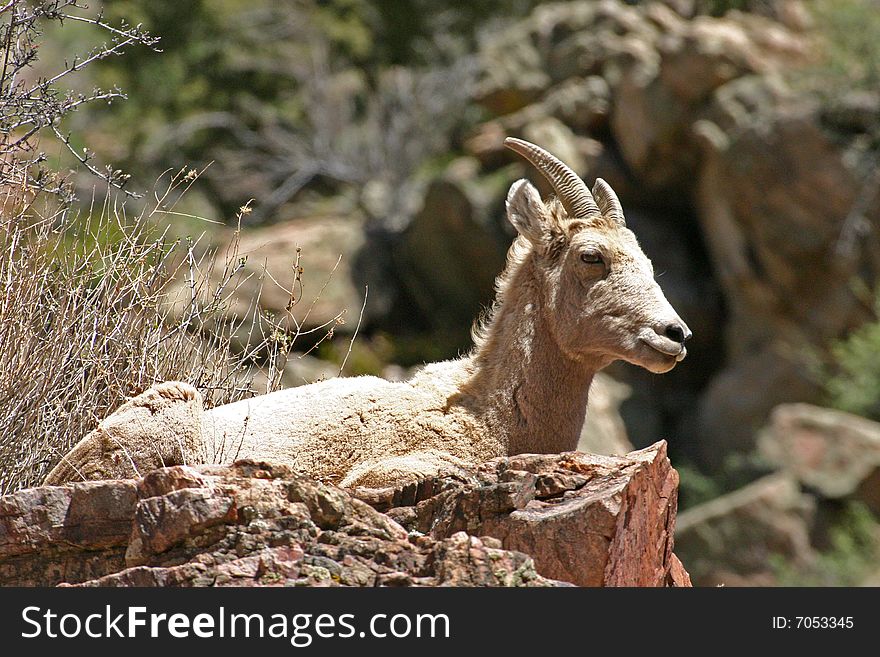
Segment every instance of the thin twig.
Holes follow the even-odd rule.
[[[364,301],[359,316],[358,321],[349,344],[347,352],[343,360],[339,370],[338,376],[341,376],[343,369],[352,350],[353,344],[356,338],[361,324],[368,296],[368,286],[365,286],[365,292]]]

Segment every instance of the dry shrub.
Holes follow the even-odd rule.
[[[280,330],[281,322],[259,311],[258,299],[251,300],[248,346],[234,354],[231,337],[242,333],[242,321],[231,320],[226,312],[237,286],[243,282],[245,258],[239,254],[235,238],[224,251],[198,251],[198,240],[169,240],[166,220],[173,215],[174,199],[196,180],[195,172],[180,171],[148,207],[131,218],[117,196],[108,195],[101,206],[80,214],[62,205],[25,198],[18,187],[6,187],[0,199],[0,485],[0,495],[39,483],[65,452],[122,402],[158,381],[173,379],[191,383],[201,390],[209,407],[277,389],[294,337]],[[297,290],[299,253],[291,274],[291,316],[300,299]],[[186,277],[184,300],[170,281],[175,278]],[[172,295],[177,306],[171,315]]]

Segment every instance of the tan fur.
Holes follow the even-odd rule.
[[[520,234],[511,247],[506,268],[498,280],[496,302],[487,320],[474,331],[475,350],[464,358],[431,364],[407,382],[392,382],[373,377],[340,378],[286,390],[202,412],[200,394],[190,385],[174,382],[161,383],[124,405],[77,445],[48,476],[45,483],[56,484],[71,480],[129,476],[172,463],[229,462],[242,457],[287,464],[318,478],[349,486],[385,487],[504,455],[527,452],[552,453],[575,449],[584,417],[589,387],[595,373],[616,359],[624,359],[658,373],[670,370],[687,352],[659,334],[671,322],[681,322],[654,281],[651,265],[629,230],[610,218],[570,219],[558,201],[544,203],[532,185],[519,180],[508,195],[508,216]],[[603,266],[582,262],[583,251],[602,253]]]

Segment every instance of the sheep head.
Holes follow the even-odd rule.
[[[561,350],[570,358],[599,363],[602,367],[619,358],[659,374],[669,371],[686,356],[685,341],[691,337],[691,331],[674,310],[654,278],[653,266],[626,225],[621,205],[614,191],[603,179],[597,179],[592,192],[576,173],[544,149],[523,140],[508,138],[504,144],[531,162],[550,182],[557,194],[556,198],[544,203],[535,187],[525,179],[514,182],[507,196],[507,217],[518,232],[531,246],[531,253],[538,275],[535,283],[547,324]]]

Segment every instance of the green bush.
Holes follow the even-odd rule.
[[[864,504],[857,502],[849,502],[836,522],[829,530],[830,547],[819,554],[815,562],[805,567],[798,568],[778,558],[770,558],[778,581],[781,586],[852,586],[863,585],[866,577],[870,576],[876,571],[880,553],[880,527],[871,512]]]
[[[876,0],[814,0],[807,4],[812,13],[820,43],[820,58],[815,65],[805,72],[804,80],[817,91],[831,99],[840,93],[855,89],[876,91],[880,86],[880,16],[880,2]]]
[[[844,339],[837,342],[831,348],[833,363],[826,373],[824,385],[828,404],[833,407],[880,421],[880,321],[872,321],[861,326]],[[880,297],[876,305],[880,311]]]

